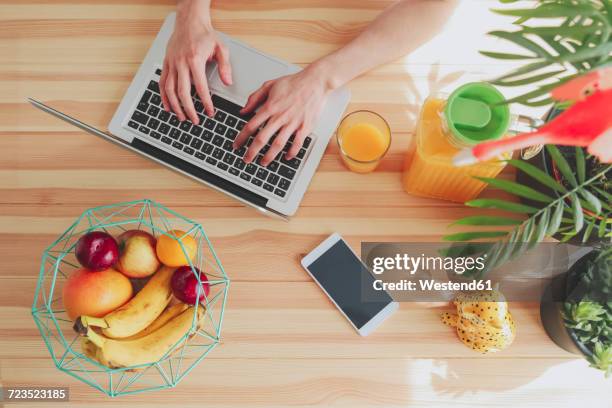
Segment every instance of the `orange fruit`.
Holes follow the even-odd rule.
[[[173,230],[168,231],[168,235],[160,235],[157,240],[156,249],[157,257],[159,258],[160,262],[169,267],[176,267],[189,264],[189,261],[192,261],[196,254],[197,248],[196,240],[191,236],[180,230]],[[185,252],[181,247],[182,242]],[[186,251],[187,256],[184,256]]]

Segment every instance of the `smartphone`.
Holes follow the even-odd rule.
[[[375,279],[373,275],[337,232],[329,237],[301,260],[302,265],[315,281],[322,289],[360,335],[365,336],[369,334],[398,308],[398,303],[394,301],[387,292],[375,290],[372,285]]]

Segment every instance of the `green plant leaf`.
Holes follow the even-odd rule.
[[[556,40],[554,36],[544,36],[540,38],[557,53],[557,57],[558,56],[564,55],[568,53],[572,53],[576,51],[575,50],[568,41],[561,42]],[[582,71],[584,68],[580,62],[571,62],[570,64],[578,71]]]
[[[510,103],[522,101],[527,101],[535,98],[549,93],[553,89],[557,87],[560,83],[558,80],[553,83],[549,83],[541,86],[537,89],[520,95],[507,100],[503,103],[509,104]]]
[[[582,230],[584,223],[584,215],[582,211],[582,207],[580,201],[575,193],[571,193],[570,197],[572,204],[572,209],[574,221],[574,233],[578,233]]]
[[[558,200],[554,211],[549,221],[549,224],[547,228],[546,234],[550,236],[554,235],[558,231],[561,224],[562,217],[564,210],[565,204],[563,200]]]
[[[598,228],[598,237],[601,238],[606,234],[607,225],[607,221],[609,214],[607,214],[600,220]]]
[[[576,172],[579,184],[580,183],[584,183],[585,179],[586,166],[585,161],[584,152],[582,148],[578,147],[575,148],[576,158]]]
[[[476,177],[477,179],[482,181],[486,183],[491,186],[496,187],[512,194],[526,198],[542,202],[549,203],[555,199],[542,193],[530,187],[511,181],[500,179],[491,178],[483,177]]]
[[[524,55],[508,53],[495,52],[491,51],[479,51],[480,54],[491,58],[505,60],[515,60],[532,59],[535,57],[528,55]]]
[[[572,232],[562,233],[563,236],[560,242],[564,243],[569,241],[570,240],[577,234],[574,230],[570,231]]]
[[[552,145],[547,145],[546,148],[552,159],[563,176],[563,177],[575,187],[577,186],[577,181],[567,161],[562,155],[556,146]]]
[[[594,217],[593,216],[591,220],[587,225],[587,227],[584,232],[583,235],[582,239],[582,243],[586,243],[588,240],[594,228],[595,223],[597,219]]]
[[[442,237],[444,241],[469,241],[477,239],[492,238],[502,237],[508,234],[507,232],[501,231],[473,231],[469,232],[456,233]]]
[[[572,5],[550,4],[543,4],[536,8],[518,9],[512,9],[508,10],[504,9],[492,9],[493,12],[502,15],[518,17],[541,18],[549,18],[574,17],[587,15],[588,16],[595,14],[596,10],[589,6]]]
[[[612,194],[609,193],[604,190],[603,190],[596,186],[593,186],[593,189],[599,194],[608,202],[612,202]]]
[[[522,220],[507,217],[497,216],[469,216],[458,220],[450,225],[460,225],[483,226],[503,226],[520,225],[522,222]]]
[[[598,58],[602,56],[609,55],[612,51],[612,42],[606,42],[595,47],[583,48],[572,54],[568,54],[554,58],[555,61],[569,63],[583,60],[587,60],[591,58]]]
[[[563,38],[573,38],[581,42],[587,34],[603,30],[602,25],[594,24],[590,24],[588,25],[581,25],[557,27],[550,26],[540,27],[523,27],[522,31],[527,34],[533,34],[542,37],[553,37],[559,36]]]
[[[530,249],[538,243],[542,241],[544,238],[549,225],[549,218],[550,210],[547,206],[544,210],[540,216],[535,232],[531,238],[531,242],[529,247]]]
[[[514,43],[534,53],[538,57],[546,59],[552,59],[553,57],[548,51],[533,41],[525,37],[521,31],[509,32],[496,30],[488,33],[489,35],[504,39]]]
[[[498,209],[518,213],[534,213],[538,211],[538,209],[534,207],[522,204],[499,199],[476,199],[465,202],[466,206],[479,208]]]
[[[497,261],[498,265],[506,262],[512,255],[515,251],[516,243],[516,238],[518,235],[519,230],[517,228],[510,236],[510,237],[504,244],[500,249],[501,253]]]
[[[552,177],[548,174],[542,170],[526,161],[519,160],[513,159],[509,159],[507,163],[520,170],[532,178],[550,188],[558,192],[563,193],[567,191],[563,185],[559,183]]]
[[[554,77],[561,73],[566,72],[566,69],[558,70],[547,72],[533,76],[515,80],[496,80],[490,81],[493,85],[513,87],[511,86],[520,86],[538,82],[551,77]]]
[[[589,204],[592,208],[594,212],[598,215],[601,213],[602,209],[602,205],[599,199],[594,195],[586,189],[581,189],[579,192]]]
[[[555,102],[549,97],[544,98],[536,100],[532,100],[518,101],[517,102],[523,105],[530,107],[539,107],[551,105]]]
[[[547,60],[540,60],[523,66],[514,70],[509,73],[499,77],[495,80],[502,80],[507,79],[514,78],[518,76],[523,76],[536,71],[544,68],[552,64],[552,62]]]

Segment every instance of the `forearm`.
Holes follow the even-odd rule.
[[[440,29],[451,13],[457,0],[402,0],[381,13],[362,33],[342,48],[320,59],[311,65],[311,69],[325,80],[328,88],[334,89],[345,84],[356,77],[380,65],[394,60],[412,51],[433,37]]]
[[[210,16],[210,0],[177,0],[177,19],[179,23],[183,23],[195,22],[199,24],[203,24],[208,27],[212,27]]]

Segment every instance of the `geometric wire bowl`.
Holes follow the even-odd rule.
[[[88,209],[54,242],[44,251],[32,309],[32,315],[53,360],[58,369],[86,383],[110,396],[116,396],[174,387],[213,349],[219,344],[225,304],[230,282],[212,246],[201,225],[153,201],[145,200],[121,203]],[[84,353],[79,336],[73,329],[73,322],[63,309],[62,296],[63,285],[70,273],[79,267],[74,251],[77,240],[85,233],[95,230],[105,231],[114,236],[131,229],[145,230],[157,238],[172,230],[181,230],[192,236],[197,241],[197,252],[190,266],[195,267],[206,274],[210,290],[208,297],[198,284],[198,295],[191,329],[158,361],[131,367],[110,368],[91,359]],[[198,326],[196,320],[200,304],[205,306],[204,315]],[[180,239],[175,236],[187,258],[187,252]]]

